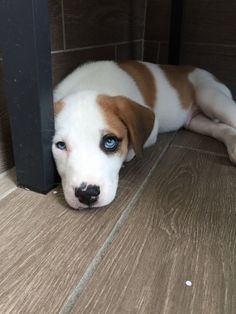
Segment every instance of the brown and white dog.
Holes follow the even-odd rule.
[[[108,204],[114,199],[117,188],[119,171],[124,161],[129,161],[136,155],[141,155],[143,148],[155,143],[159,132],[173,131],[183,127],[199,133],[211,136],[226,144],[231,161],[236,162],[236,105],[228,88],[217,80],[213,75],[202,69],[186,66],[157,65],[145,62],[132,61],[120,63],[109,61],[99,61],[81,66],[68,76],[54,90],[55,108],[55,133],[52,148],[58,171],[61,177],[65,198],[72,208],[99,207]]]

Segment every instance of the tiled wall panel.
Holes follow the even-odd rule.
[[[138,41],[121,44],[118,44],[116,47],[116,59],[119,60],[124,60],[133,59],[140,60],[142,59],[143,49],[143,41],[141,40]]]
[[[144,61],[150,62],[157,63],[159,58],[159,47],[160,43],[156,41],[144,41],[144,58],[143,56]]]
[[[49,23],[50,23],[51,46],[52,51],[53,50],[62,50],[64,46],[63,41],[64,41],[63,36],[63,28],[62,9],[62,0],[48,0],[49,17],[50,17]]]
[[[204,68],[212,72],[230,87],[236,97],[236,82],[235,71],[236,57],[235,53],[236,45],[236,0],[218,0],[214,1],[210,0],[186,0],[184,3],[184,14],[182,32],[182,43],[181,58],[180,62],[183,64],[190,64]],[[157,62],[162,63],[168,63],[168,42],[170,14],[170,0],[147,0],[147,8],[144,51],[144,60],[155,62],[155,57],[157,54]]]
[[[115,46],[107,46],[105,47],[100,47],[88,49],[71,51],[58,53],[52,53],[52,63],[53,83],[54,86],[62,79],[79,65],[85,62],[99,60],[115,60]]]
[[[236,45],[236,0],[185,0],[184,21],[184,41],[186,42],[211,43],[223,45]]]
[[[143,38],[144,16],[145,11],[144,8],[145,0],[104,0],[100,1],[94,0],[71,0],[69,1],[64,1],[65,23],[66,47],[69,48],[81,47],[126,41],[129,41]]]
[[[169,36],[169,24],[170,16],[171,0],[147,0],[147,4],[145,32],[145,40],[150,41],[148,40],[155,41],[164,41],[168,40]]]

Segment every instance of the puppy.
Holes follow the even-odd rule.
[[[145,62],[131,61],[120,63],[109,61],[99,61],[81,66],[64,79],[54,90],[55,132],[52,149],[58,171],[61,177],[63,189],[66,200],[70,206],[76,209],[88,207],[99,207],[111,203],[116,194],[119,172],[123,162],[131,160],[135,155],[141,156],[144,147],[148,147],[156,142],[158,133],[177,130],[182,127],[203,134],[211,136],[226,144],[231,161],[236,162],[236,106],[229,89],[208,72],[204,70],[188,66],[157,65]]]

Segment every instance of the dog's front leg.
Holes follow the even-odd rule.
[[[130,161],[135,157],[135,153],[133,149],[131,148],[130,148],[126,157],[125,162],[129,162]]]

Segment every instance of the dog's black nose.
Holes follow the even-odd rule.
[[[96,202],[100,193],[100,187],[96,185],[88,185],[88,186],[84,183],[83,182],[79,188],[75,188],[75,195],[79,200],[80,202],[90,206],[91,205]]]

